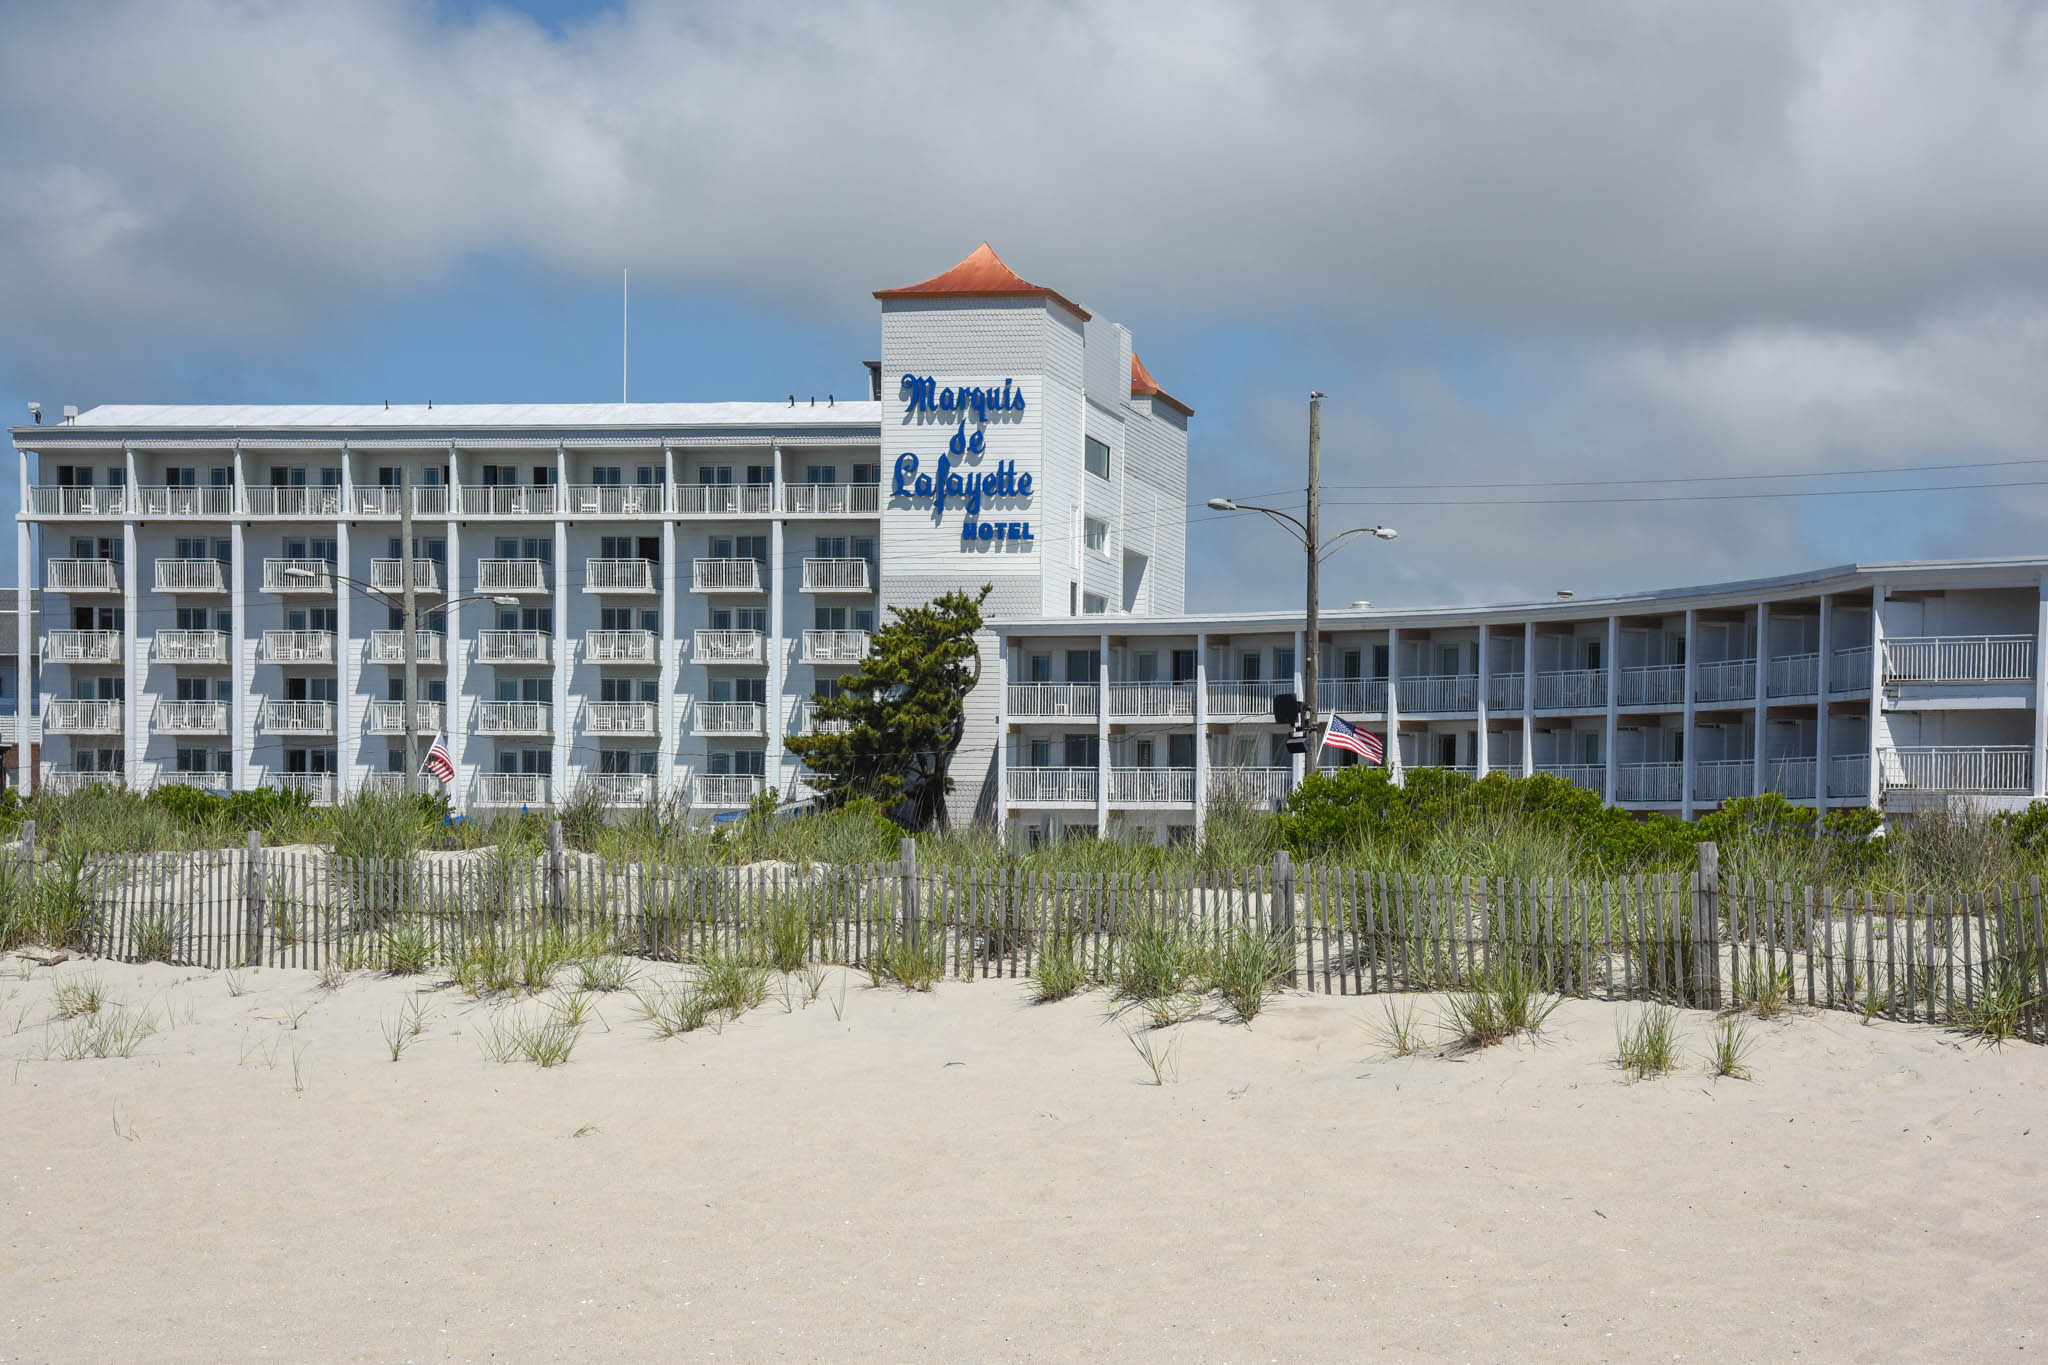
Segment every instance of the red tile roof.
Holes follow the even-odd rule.
[[[1153,397],[1181,412],[1183,416],[1193,416],[1193,409],[1162,390],[1134,351],[1132,355],[1131,372],[1131,392],[1133,397]]]
[[[1000,259],[988,243],[984,242],[966,258],[950,269],[919,283],[899,288],[874,291],[874,298],[881,299],[995,297],[1034,297],[1054,300],[1085,321],[1090,319],[1090,314],[1053,290],[1024,281]]]

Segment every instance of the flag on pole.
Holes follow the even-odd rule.
[[[437,736],[425,757],[422,771],[444,784],[452,782],[455,772],[451,753],[445,745],[441,736]]]
[[[1384,743],[1379,736],[1354,726],[1339,716],[1331,715],[1324,741],[1325,746],[1353,752],[1372,764],[1384,764]]]

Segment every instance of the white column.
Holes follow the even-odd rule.
[[[335,780],[337,801],[347,798],[356,775],[355,753],[359,748],[354,691],[355,658],[352,626],[355,588],[337,577],[335,584],[336,598],[336,664],[337,686],[335,749]],[[344,520],[336,526],[336,551],[340,574],[349,574],[352,564],[352,539],[350,525]],[[344,474],[344,499],[347,494]]]
[[[1293,670],[1291,684],[1295,697],[1303,699],[1303,654],[1304,632],[1299,630],[1293,633]],[[1304,754],[1290,754],[1290,764],[1292,780],[1298,786],[1307,772],[1308,755]],[[1307,735],[1307,746],[1312,749],[1315,743],[1314,735]]]
[[[2034,722],[2031,764],[2031,796],[2038,801],[2048,793],[2048,748],[2048,669],[2044,669],[2044,657],[2048,657],[2048,573],[2039,578],[2034,659]]]
[[[249,693],[252,674],[248,653],[246,521],[247,509],[245,465],[239,442],[233,449],[232,467],[236,515],[231,525],[231,564],[229,572],[231,601],[231,722],[233,734],[231,745],[231,781],[235,790],[250,790],[254,785],[250,762],[253,740]]]
[[[1758,602],[1756,609],[1756,633],[1754,666],[1752,795],[1761,795],[1766,786],[1768,715],[1769,608],[1768,602]]]
[[[1867,749],[1866,804],[1873,809],[1881,809],[1881,777],[1878,760],[1883,713],[1884,683],[1886,673],[1884,631],[1882,618],[1887,592],[1883,584],[1873,584],[1872,595],[1870,639],[1871,663]]]
[[[1491,672],[1490,655],[1490,625],[1483,623],[1478,627],[1476,698],[1476,751],[1474,758],[1476,776],[1482,778],[1488,775],[1490,768],[1489,745],[1489,694]]]
[[[33,722],[38,715],[37,676],[34,667],[39,633],[33,613],[33,566],[31,539],[41,542],[41,527],[28,520],[32,511],[29,463],[34,452],[17,447],[19,470],[19,516],[17,540],[17,580],[16,595],[18,629],[17,642],[17,779],[23,796],[39,787],[40,776],[33,759],[40,758],[40,728]]]
[[[1815,784],[1814,793],[1816,808],[1823,813],[1829,808],[1830,705],[1832,630],[1832,594],[1822,593],[1819,600],[1818,655],[1818,696],[1814,745],[1815,753]]]
[[[783,693],[788,653],[785,638],[785,577],[783,565],[786,544],[783,484],[783,448],[778,444],[771,448],[771,499],[769,563],[769,635],[765,689],[767,725],[764,762],[769,782],[779,784],[784,751],[783,738],[787,723]]]
[[[1694,814],[1694,794],[1696,689],[1695,685],[1697,662],[1697,611],[1689,608],[1685,614],[1684,638],[1683,695],[1681,790],[1681,817],[1690,821]]]
[[[1388,674],[1386,682],[1386,770],[1398,786],[1405,783],[1405,772],[1400,745],[1400,714],[1398,693],[1400,676],[1400,663],[1398,629],[1390,625],[1388,629]]]
[[[1098,637],[1098,713],[1097,720],[1098,742],[1097,775],[1097,838],[1107,837],[1111,758],[1109,733],[1110,699],[1111,695],[1109,635],[1103,634]]]
[[[1522,668],[1523,684],[1522,713],[1522,744],[1520,770],[1522,777],[1528,777],[1534,774],[1533,753],[1535,671],[1535,622],[1524,623]]]
[[[124,779],[132,790],[145,790],[146,782],[142,766],[146,717],[141,683],[146,673],[137,660],[138,584],[138,541],[136,524],[131,512],[124,516],[122,532],[124,554],[123,575],[123,659],[121,673],[123,679]],[[131,496],[125,505],[133,509],[133,454],[128,453]]]
[[[442,622],[446,635],[444,650],[448,694],[444,708],[446,739],[456,776],[446,789],[454,811],[465,812],[470,788],[464,770],[467,734],[473,714],[466,688],[468,653],[459,619],[467,604],[446,609]],[[448,568],[446,590],[448,602],[474,588],[465,589],[460,538],[460,497],[459,458],[457,448],[451,442],[448,452],[447,494],[450,517],[447,526]]]
[[[1195,840],[1198,845],[1204,837],[1209,784],[1208,717],[1206,663],[1207,635],[1199,632],[1194,639],[1195,666],[1194,687],[1195,760],[1194,811]]]
[[[1605,718],[1603,753],[1605,762],[1604,785],[1604,801],[1611,805],[1616,802],[1618,769],[1617,761],[1619,670],[1618,654],[1619,634],[1619,617],[1610,615],[1608,625],[1605,653],[1606,676],[1605,681]]]
[[[569,577],[567,526],[563,513],[562,490],[568,483],[566,449],[559,443],[556,452],[557,501],[554,517],[554,571],[553,612],[554,639],[553,772],[550,780],[552,801],[558,807],[575,793],[570,763],[573,730],[570,688],[575,644],[568,631]]]
[[[994,815],[997,838],[1003,847],[1009,847],[1007,776],[1010,744],[1010,727],[1007,706],[1007,690],[1011,673],[1011,649],[1007,639],[999,636],[995,653],[996,671],[996,712],[995,767],[996,797]]]
[[[661,527],[660,680],[660,736],[657,763],[658,794],[666,798],[675,788],[675,759],[680,742],[676,724],[676,695],[679,683],[679,649],[675,627],[678,583],[674,511],[677,506],[672,445],[663,443],[665,505],[668,510]]]

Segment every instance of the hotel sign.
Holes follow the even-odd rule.
[[[997,540],[1035,542],[1029,521],[985,518],[983,500],[1028,501],[1033,491],[1033,474],[1017,472],[1014,460],[998,460],[993,469],[962,469],[979,462],[985,450],[985,426],[990,414],[1019,413],[1025,411],[1025,395],[1006,378],[1001,386],[940,387],[935,377],[904,374],[901,383],[907,414],[925,413],[944,418],[958,417],[958,425],[931,473],[922,472],[918,454],[905,451],[895,460],[890,496],[916,506],[930,504],[935,522],[943,518],[949,501],[957,503],[964,513],[961,536],[964,545]],[[970,414],[975,426],[971,433],[967,426]]]

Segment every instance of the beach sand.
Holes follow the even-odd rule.
[[[2048,1347],[2048,1054],[2027,1044],[1993,1049],[1936,1029],[1809,1013],[1755,1024],[1749,1083],[1704,1074],[1710,1016],[1681,1015],[1686,1071],[1629,1085],[1612,1064],[1619,1006],[1567,1001],[1539,1037],[1458,1057],[1390,1058],[1375,1037],[1382,1000],[1284,994],[1251,1027],[1208,1016],[1167,1031],[1179,1080],[1158,1086],[1101,994],[1034,1006],[1026,983],[982,981],[912,995],[836,971],[815,1003],[799,983],[720,1031],[657,1040],[623,995],[604,996],[564,1067],[489,1062],[478,1036],[506,1008],[538,1017],[543,1003],[481,1004],[444,983],[357,974],[332,991],[301,971],[197,972],[158,964],[0,962],[0,1360],[1302,1360],[1901,1360],[2009,1358]],[[60,1060],[70,1023],[48,1023],[57,983],[96,975],[111,999],[159,1021],[130,1059]],[[382,1032],[411,1001],[428,1013],[425,1029],[394,1064]],[[1436,1003],[1408,997],[1427,1026]]]

